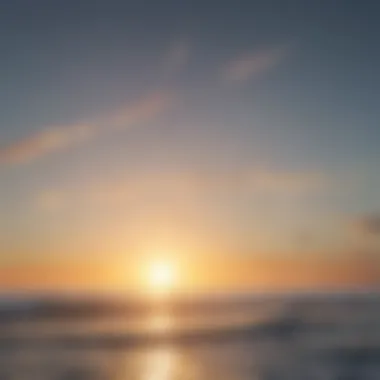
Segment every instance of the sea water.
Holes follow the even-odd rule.
[[[149,313],[137,317],[118,316],[96,319],[89,316],[83,319],[63,318],[53,320],[48,318],[8,320],[0,325],[0,379],[52,379],[83,380],[87,379],[144,380],[252,380],[363,380],[380,379],[380,295],[372,294],[316,295],[268,298],[246,297],[243,301],[229,300],[212,310],[197,306],[181,312],[173,312],[170,307],[152,308]],[[70,341],[64,340],[68,336],[76,336],[78,340]],[[109,340],[85,339],[99,337],[113,338]],[[125,340],[112,344],[118,337],[125,337]]]

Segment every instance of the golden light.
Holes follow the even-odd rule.
[[[176,269],[173,263],[169,261],[162,260],[158,260],[149,264],[148,267],[147,279],[149,284],[150,289],[153,293],[164,294],[170,292],[174,288],[176,280]]]

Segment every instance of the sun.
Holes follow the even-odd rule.
[[[148,265],[147,278],[149,285],[150,289],[153,293],[164,294],[168,293],[173,290],[176,280],[176,270],[173,263],[166,261],[162,260],[158,260],[153,262]]]

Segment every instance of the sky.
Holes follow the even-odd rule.
[[[0,202],[0,289],[139,288],[135,273],[152,256],[167,257],[178,264],[183,289],[274,289],[378,286],[380,279],[380,156],[378,148],[380,141],[380,49],[378,45],[380,5],[373,1],[336,0],[188,1],[12,0],[0,4]]]

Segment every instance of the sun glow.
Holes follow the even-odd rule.
[[[176,271],[173,263],[166,261],[162,260],[158,260],[153,262],[148,265],[147,278],[149,285],[150,289],[153,293],[164,294],[168,293],[173,290],[176,280]]]

